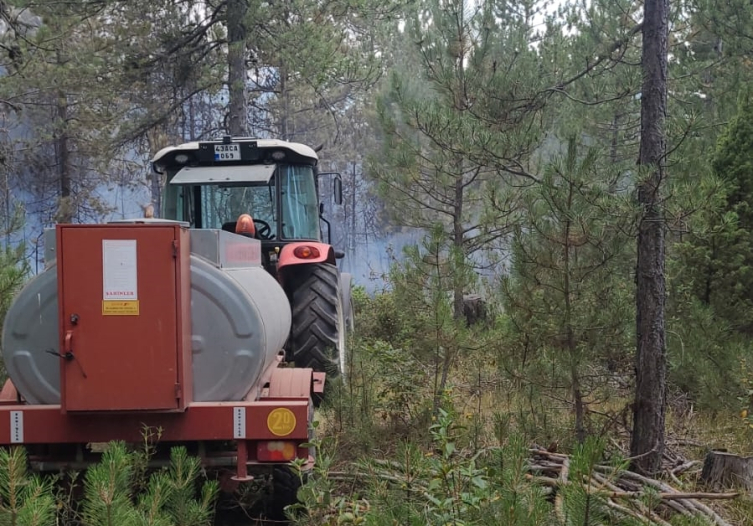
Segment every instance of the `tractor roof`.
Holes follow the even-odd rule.
[[[154,155],[151,163],[156,167],[163,168],[171,166],[183,166],[187,164],[210,166],[208,165],[246,164],[262,162],[278,162],[286,160],[314,165],[318,164],[318,157],[314,149],[304,144],[272,139],[264,139],[244,137],[232,137],[228,136],[221,139],[202,141],[194,141],[163,148]],[[217,145],[238,145],[239,151],[236,158],[225,160],[217,160]],[[180,161],[175,158],[181,153],[189,155],[189,161]],[[284,159],[277,156],[284,153]]]

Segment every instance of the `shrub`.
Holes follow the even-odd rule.
[[[30,473],[27,468],[27,455],[24,448],[16,447],[0,450],[0,524],[12,526],[53,526],[61,519],[63,523],[87,526],[211,526],[214,512],[213,505],[220,489],[216,481],[205,481],[196,496],[200,467],[199,459],[189,456],[184,447],[173,447],[169,466],[151,474],[144,482],[142,491],[133,491],[139,486],[137,465],[140,453],[129,451],[123,442],[112,442],[105,450],[99,463],[88,468],[83,479],[83,500],[78,502],[57,493],[59,478]]]

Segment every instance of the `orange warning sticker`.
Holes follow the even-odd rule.
[[[104,300],[102,303],[102,315],[139,315],[139,300]]]

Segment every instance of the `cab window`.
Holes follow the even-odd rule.
[[[282,239],[297,239],[320,240],[318,201],[313,167],[300,165],[285,165],[280,168],[282,211]]]

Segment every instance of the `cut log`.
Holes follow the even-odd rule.
[[[753,490],[753,457],[743,457],[722,451],[712,450],[706,455],[701,474],[701,481],[711,488],[715,490],[730,488],[741,488],[747,491]]]

